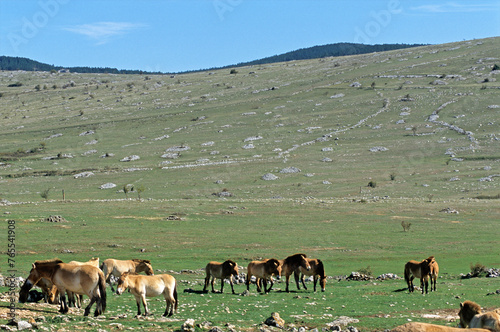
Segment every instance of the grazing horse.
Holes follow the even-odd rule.
[[[323,264],[321,260],[317,259],[312,259],[306,258],[311,268],[309,271],[301,266],[294,271],[294,275],[298,290],[300,290],[299,279],[300,274],[300,279],[304,288],[304,289],[308,290],[304,282],[305,276],[313,276],[314,286],[314,292],[316,292],[316,286],[318,279],[321,287],[321,291],[324,292],[326,284],[326,277]]]
[[[424,294],[424,282],[425,284],[425,293],[428,293],[428,279],[430,271],[430,263],[434,260],[434,256],[430,256],[430,257],[419,262],[412,260],[406,263],[404,272],[405,280],[408,286],[408,289],[410,293],[414,291],[413,278],[420,278],[422,291],[422,294]]]
[[[460,322],[459,326],[465,328],[469,327],[472,328],[484,328],[493,331],[500,331],[500,309],[497,309],[494,311],[483,313],[481,307],[477,303],[470,301],[466,301],[460,304],[460,309],[458,314],[460,318]]]
[[[128,288],[134,296],[136,300],[138,310],[137,315],[141,315],[140,305],[142,301],[144,308],[144,316],[149,315],[148,305],[147,307],[146,297],[155,297],[162,294],[164,296],[166,303],[166,309],[163,316],[172,316],[174,311],[174,306],[177,313],[178,299],[176,281],[174,277],[168,274],[150,275],[137,275],[139,274],[124,272],[118,280],[117,293],[119,296]]]
[[[264,292],[267,293],[272,289],[274,283],[271,276],[275,275],[279,279],[281,275],[281,267],[279,261],[274,258],[269,259],[265,259],[261,261],[252,261],[248,264],[247,271],[247,277],[246,282],[247,290],[249,290],[249,286],[252,275],[258,279],[256,281],[257,291],[261,293],[260,279],[262,280],[264,288]],[[267,290],[267,282],[268,278],[270,282],[270,286]]]
[[[59,296],[58,298],[59,293],[56,286],[48,279],[44,278],[42,278],[34,285],[41,288],[45,303],[52,304],[59,304]]]
[[[411,322],[403,325],[398,326],[388,331],[391,332],[462,332],[466,331],[477,332],[491,332],[490,330],[479,328],[464,329],[453,327],[425,323],[415,322]]]
[[[436,291],[436,285],[439,273],[439,266],[436,260],[434,259],[433,259],[430,265],[430,274],[429,272],[430,279],[431,291]]]
[[[238,266],[233,260],[227,260],[223,263],[213,261],[208,263],[206,267],[206,275],[204,288],[202,292],[206,292],[211,277],[211,282],[212,292],[215,293],[214,286],[214,282],[216,278],[221,279],[221,293],[223,293],[224,279],[229,279],[233,295],[235,294],[232,278],[233,275],[238,276]]]
[[[138,273],[143,271],[148,275],[153,275],[153,269],[149,260],[137,259],[127,260],[105,259],[101,266],[101,269],[105,275],[106,281],[110,284],[112,292],[114,290],[113,286],[110,281],[110,276],[112,275],[118,278],[125,272],[131,272]]]
[[[81,304],[83,300],[83,295],[76,295],[76,301],[75,298],[75,294],[69,291],[67,291],[68,299],[68,306],[71,307],[76,307],[81,308]],[[94,257],[87,261],[88,262],[72,261],[68,262],[68,264],[79,265],[91,265],[96,267],[99,268],[99,257]]]
[[[287,257],[284,260],[282,266],[282,272],[285,276],[286,280],[286,292],[289,292],[289,280],[292,273],[300,267],[301,267],[306,271],[310,271],[311,267],[307,259],[307,255],[298,253]]]
[[[66,290],[78,294],[86,294],[90,299],[90,303],[85,309],[84,313],[85,317],[89,314],[91,306],[96,302],[96,309],[93,315],[97,316],[105,312],[106,304],[105,278],[101,270],[93,266],[87,265],[78,266],[64,263],[58,259],[43,261],[37,261],[33,264],[29,275],[22,287],[19,294],[19,300],[22,304],[26,300],[29,290],[42,278],[49,279],[58,289],[60,296],[60,307],[59,312],[66,314],[69,310],[66,300]]]

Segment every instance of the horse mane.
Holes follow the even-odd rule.
[[[264,263],[267,265],[275,265],[279,266],[279,261],[277,259],[273,258],[269,259]]]
[[[150,260],[140,259],[133,259],[131,260],[138,263],[142,263],[142,262],[150,264],[151,262]]]
[[[474,316],[481,313],[481,309],[480,305],[472,301],[466,301],[462,303],[460,303],[460,307],[459,314],[460,318],[464,320],[464,322],[468,325]]]
[[[289,256],[284,260],[284,264],[292,264],[290,265],[299,264],[302,260],[303,258],[307,258],[307,256],[305,254],[297,253],[296,254]]]
[[[234,260],[229,259],[225,261],[224,261],[222,265],[225,266],[227,266],[231,264],[235,266],[237,266],[236,262],[232,261]]]
[[[42,265],[53,265],[61,263],[63,263],[63,261],[57,258],[53,259],[43,260],[39,260],[34,262],[35,266]]]
[[[435,257],[433,256],[429,256],[426,260],[429,262],[431,262],[435,260]]]
[[[321,278],[325,278],[326,277],[324,269],[324,266],[321,260],[319,259],[317,259],[317,267],[316,272]]]

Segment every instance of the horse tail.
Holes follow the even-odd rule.
[[[102,309],[101,313],[104,313],[106,308],[106,281],[103,273],[99,273],[99,283],[98,283],[100,295],[101,297],[101,303]]]
[[[178,304],[178,299],[177,286],[177,282],[175,282],[174,286],[173,295],[175,302],[175,312],[177,312]]]

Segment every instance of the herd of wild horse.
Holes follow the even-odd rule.
[[[87,262],[73,261],[66,263],[58,259],[39,261],[34,262],[29,275],[19,291],[19,302],[26,302],[34,285],[41,288],[47,303],[60,304],[60,313],[67,313],[70,306],[80,306],[82,294],[88,296],[90,300],[83,314],[88,315],[93,304],[96,303],[95,316],[102,314],[106,308],[106,282],[114,290],[111,276],[118,280],[116,292],[119,296],[127,289],[135,296],[137,307],[137,315],[141,315],[141,302],[144,309],[144,316],[149,314],[146,297],[164,296],[166,303],[165,316],[171,316],[178,307],[177,283],[174,277],[168,274],[154,274],[150,260],[137,259],[127,260],[106,259],[99,266],[99,258],[93,258]],[[315,290],[318,279],[322,291],[325,291],[326,279],[324,267],[321,260],[308,258],[305,254],[294,254],[282,260],[272,258],[248,263],[245,283],[248,291],[253,278],[258,292],[270,292],[273,286],[273,276],[279,279],[284,274],[286,282],[285,292],[289,292],[289,280],[293,273],[297,287],[300,291],[299,280],[307,291],[304,281],[305,276],[312,276]],[[439,267],[433,255],[419,262],[412,260],[405,264],[404,277],[410,293],[414,291],[413,278],[419,278],[422,291],[428,293],[428,280],[431,280],[431,291],[435,291]],[[459,314],[461,327],[479,327],[496,328],[500,332],[500,310],[482,314],[480,307],[471,301],[462,302]],[[221,293],[223,292],[224,280],[228,278],[233,295],[235,293],[232,277],[239,275],[237,264],[230,259],[222,263],[213,261],[207,264],[205,270],[206,274],[203,292],[207,292],[208,285],[211,284],[212,292],[215,292],[214,285],[215,279],[221,279]],[[411,331],[442,331],[430,324],[416,323],[409,323],[393,329],[398,332]],[[139,275],[143,271],[147,275]]]

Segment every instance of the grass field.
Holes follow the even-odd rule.
[[[170,76],[0,72],[2,131],[0,135],[0,183],[5,235],[9,220],[15,220],[15,274],[26,277],[34,260],[54,258],[86,261],[92,257],[125,259],[140,258],[151,259],[155,271],[173,273],[179,284],[180,311],[171,319],[161,319],[165,303],[158,298],[149,300],[155,316],[137,320],[133,295],[108,294],[108,310],[103,319],[81,319],[83,311],[74,310],[65,319],[57,315],[57,307],[38,304],[17,304],[20,316],[44,316],[48,329],[115,329],[112,324],[148,330],[178,329],[186,319],[193,318],[198,325],[206,321],[225,330],[257,330],[272,312],[279,312],[288,327],[322,328],[342,315],[360,320],[353,324],[361,331],[381,331],[412,320],[452,326],[461,301],[474,300],[486,308],[498,307],[499,299],[497,278],[460,279],[475,263],[500,268],[498,245],[500,135],[498,128],[500,98],[497,72],[492,72],[500,46],[499,37],[358,56],[301,61],[240,68],[232,75],[228,69]],[[325,293],[300,290],[285,294],[283,280],[276,285],[277,292],[258,295],[253,284],[249,296],[225,294],[201,294],[206,262],[231,258],[244,268],[253,259],[276,257],[281,259],[298,251],[323,261],[329,277]],[[393,272],[402,277],[404,264],[411,259],[422,259],[435,255],[441,271],[437,292],[426,295],[408,293],[404,280],[337,281],[353,271],[370,270],[374,276]],[[62,215],[68,223],[51,223],[42,221],[50,215]],[[6,255],[0,269],[4,276],[10,271]],[[401,221],[411,222],[410,230],[404,233]],[[99,189],[108,182],[117,185],[111,189]],[[246,288],[241,284],[234,286],[240,295]],[[265,174],[276,175],[276,180],[263,180]],[[130,156],[140,156],[136,161],[120,161]],[[2,320],[8,303],[1,302]]]

